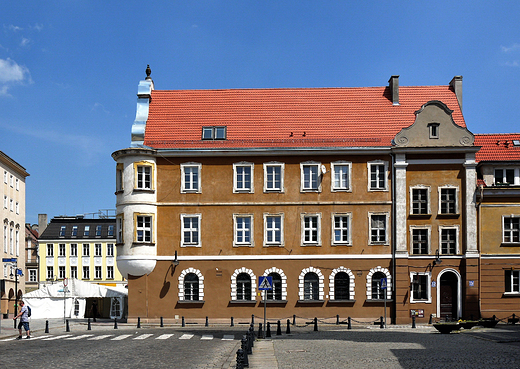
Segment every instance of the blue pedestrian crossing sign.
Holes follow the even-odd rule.
[[[380,282],[381,284],[381,289],[387,289],[387,278],[381,278]]]
[[[272,290],[272,285],[273,285],[271,276],[260,276],[259,279],[259,285],[258,289],[261,290]]]

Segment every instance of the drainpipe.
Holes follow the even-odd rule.
[[[396,210],[395,199],[395,156],[392,152],[391,156],[392,158],[392,169],[391,171],[392,175],[391,182],[392,190],[391,188],[392,203],[391,207],[392,239],[391,245],[392,249],[392,274],[393,278],[392,289],[393,305],[391,318],[394,324],[396,323],[396,308],[397,304],[396,291],[396,238],[395,215]]]

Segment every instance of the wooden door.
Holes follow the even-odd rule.
[[[442,320],[451,321],[457,319],[457,312],[458,308],[457,303],[457,279],[455,275],[451,272],[446,272],[441,276],[440,283],[440,317]]]

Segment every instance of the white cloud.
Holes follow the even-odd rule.
[[[92,108],[91,107],[91,111],[101,111],[105,113],[105,114],[109,114],[109,111],[105,109],[105,107],[100,103],[96,102]]]
[[[36,30],[37,31],[42,31],[43,29],[43,24],[36,24],[33,26],[31,26],[31,28]]]
[[[7,95],[8,88],[16,84],[21,84],[26,82],[30,83],[31,81],[29,70],[24,66],[18,64],[14,61],[9,58],[5,59],[0,59],[0,95]]]
[[[501,46],[501,50],[506,53],[509,53],[518,50],[520,50],[520,44],[516,43],[512,44],[514,45],[508,46]]]
[[[520,65],[519,61],[515,60],[516,61],[509,61],[503,64],[506,66],[511,67],[520,67]]]
[[[4,25],[4,28],[6,28],[11,31],[15,32],[23,30],[24,29],[18,26],[12,25]]]
[[[30,43],[30,39],[23,37],[22,38],[22,39],[20,43],[20,46],[24,47],[26,46]]]

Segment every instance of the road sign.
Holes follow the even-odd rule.
[[[381,289],[385,290],[386,288],[387,290],[387,278],[381,278],[381,282],[380,280],[381,285]]]
[[[3,257],[2,262],[12,262],[14,263],[18,260],[15,258],[4,258]]]
[[[259,279],[259,285],[258,289],[261,290],[272,290],[272,277],[270,276],[260,276]]]

